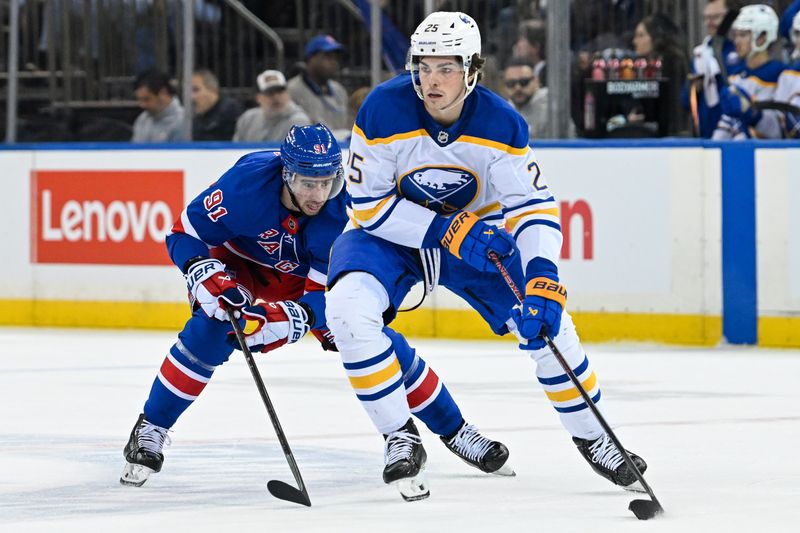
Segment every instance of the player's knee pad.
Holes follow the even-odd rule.
[[[337,346],[344,356],[346,352],[370,353],[376,350],[385,349],[388,343],[383,333],[383,312],[389,307],[389,299],[385,289],[375,277],[365,272],[349,272],[338,279],[334,286],[326,294],[326,316],[327,324],[334,336]]]

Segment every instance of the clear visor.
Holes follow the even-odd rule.
[[[313,195],[318,196],[324,199],[328,199],[333,197],[340,192],[343,186],[343,172],[341,166],[336,173],[326,176],[306,176],[296,173],[288,171],[284,168],[284,180],[292,192],[296,195],[304,197]]]

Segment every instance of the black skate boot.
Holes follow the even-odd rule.
[[[508,449],[504,444],[489,439],[480,434],[475,426],[463,422],[457,433],[449,439],[443,436],[439,437],[447,448],[464,461],[486,473],[507,476],[514,476],[515,472],[507,463],[509,455]]]
[[[165,443],[169,444],[168,430],[150,423],[144,417],[141,413],[132,431],[128,442],[124,450],[124,456],[126,460],[126,465],[120,480],[121,484],[131,486],[142,486],[152,473],[161,471],[164,459],[162,449]]]
[[[384,456],[385,466],[383,473],[384,483],[396,485],[405,501],[414,501],[427,498],[430,494],[424,474],[424,467],[428,456],[423,448],[419,432],[410,418],[405,425],[397,430],[384,436],[385,440]]]
[[[581,454],[595,471],[615,484],[633,492],[645,492],[633,471],[629,467],[609,436],[605,434],[598,439],[590,440],[573,437],[573,440]],[[629,456],[642,474],[646,471],[647,465],[643,459],[637,455],[628,451]]]

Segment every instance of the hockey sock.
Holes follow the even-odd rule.
[[[383,331],[391,340],[403,373],[403,379],[408,405],[412,414],[418,418],[433,432],[439,435],[447,435],[455,433],[461,424],[462,416],[459,408],[438,376],[407,342],[403,336],[387,327]]]
[[[593,439],[602,435],[604,431],[576,388],[550,350],[546,347],[530,353],[537,365],[536,372],[537,377],[554,408],[558,413],[562,423],[572,436],[587,439]],[[591,364],[581,345],[570,319],[565,315],[566,323],[554,341],[581,384],[600,411],[604,412],[599,382]]]
[[[191,354],[179,340],[171,349],[161,366],[144,407],[145,418],[150,422],[161,427],[170,428],[178,418],[193,402],[203,390],[213,374],[214,367],[204,363]]]

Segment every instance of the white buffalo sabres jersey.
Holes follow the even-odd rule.
[[[800,62],[797,63],[783,71],[779,77],[774,97],[774,101],[790,104],[800,109]],[[800,137],[800,128],[797,122],[800,121],[800,113],[793,113],[791,117],[786,112],[781,116],[784,129],[784,135],[791,138],[795,138]]]
[[[777,60],[771,60],[753,69],[746,67],[738,73],[728,77],[728,82],[748,95],[751,102],[769,101],[773,99],[775,93],[778,77],[786,66]],[[756,138],[781,138],[781,131],[777,112],[772,110],[764,110],[760,120],[750,127],[749,135]],[[713,136],[714,139],[741,138],[746,135],[741,124],[738,124],[727,115],[723,115]]]
[[[459,210],[474,212],[485,222],[504,226],[515,238],[521,253],[523,267],[534,257],[543,257],[557,265],[562,241],[557,203],[547,186],[538,164],[528,144],[528,127],[522,117],[501,98],[482,86],[477,86],[464,102],[464,108],[458,121],[447,129],[435,122],[425,110],[413,87],[410,75],[405,74],[382,84],[371,92],[360,109],[354,125],[347,168],[350,226],[403,246],[418,248],[429,245],[432,236],[428,234],[434,217],[450,215]]]

